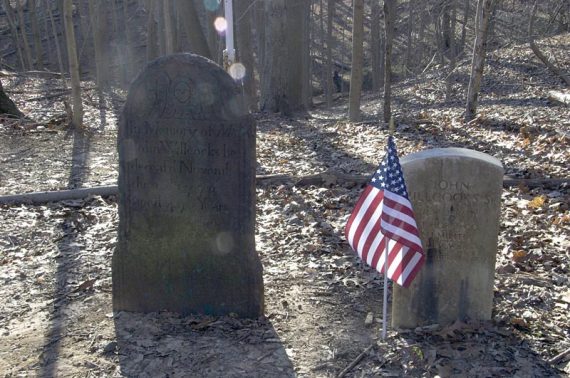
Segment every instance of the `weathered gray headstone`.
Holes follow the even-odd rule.
[[[119,126],[119,228],[118,245],[113,258],[113,302],[115,310],[150,312],[164,310],[185,314],[194,313],[214,315],[235,314],[245,317],[257,317],[263,313],[263,288],[261,263],[255,249],[254,233],[255,215],[255,123],[245,109],[239,89],[228,74],[212,62],[193,54],[177,54],[158,59],[148,65],[131,86]]]
[[[491,318],[493,295],[494,273],[499,227],[500,203],[503,174],[502,164],[496,159],[480,152],[458,148],[428,150],[406,156],[400,160],[426,255],[426,263],[408,289],[394,285],[392,308],[392,323],[394,327],[408,328],[430,324],[446,324],[459,319],[486,320]]]

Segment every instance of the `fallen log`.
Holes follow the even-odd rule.
[[[348,185],[353,186],[366,184],[372,175],[354,175],[330,171],[322,172],[322,173],[297,177],[286,174],[257,175],[256,180],[259,185],[276,185],[291,184],[295,186],[311,186],[328,187],[336,185]],[[0,204],[41,203],[53,202],[65,200],[83,199],[92,196],[101,196],[105,197],[109,196],[118,195],[118,187],[115,185],[106,186],[55,191],[35,192],[12,195],[0,196]],[[555,178],[533,179],[516,178],[505,176],[503,180],[503,187],[525,186],[529,188],[542,187],[555,187],[565,184],[570,185],[570,178]]]
[[[41,203],[54,202],[66,200],[83,199],[92,196],[103,196],[105,197],[118,194],[118,187],[115,185],[111,186],[105,186],[55,191],[35,192],[14,195],[0,196],[0,204]]]
[[[566,106],[566,107],[570,107],[570,93],[566,93],[554,91],[550,91],[547,96],[548,100],[554,103]]]

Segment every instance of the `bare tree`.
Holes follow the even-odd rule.
[[[243,79],[244,91],[247,97],[246,102],[250,109],[254,109],[256,101],[256,94],[254,68],[255,67],[252,42],[252,30],[251,26],[252,14],[254,12],[254,8],[250,6],[250,1],[246,0],[238,0],[235,2],[236,18],[236,39],[238,60],[245,66],[245,76]]]
[[[30,20],[34,44],[34,48],[37,65],[37,68],[42,69],[44,65],[43,60],[43,52],[41,40],[40,31],[37,14],[36,0],[28,0],[29,11],[30,15]]]
[[[172,8],[171,0],[162,0],[163,9],[162,14],[163,15],[164,25],[163,32],[164,30],[164,42],[165,40],[164,49],[165,54],[172,54],[174,51],[174,32],[172,12]]]
[[[17,1],[17,10],[20,28],[22,36],[23,44],[23,49],[25,54],[28,70],[32,70],[34,66],[32,58],[30,49],[30,45],[28,41],[26,29],[26,24],[25,22],[23,9],[24,5],[22,1]]]
[[[287,47],[285,39],[286,35],[286,26],[285,22],[286,18],[285,0],[273,0],[264,3],[265,8],[264,19],[264,40],[265,44],[262,70],[261,75],[261,88],[260,109],[272,112],[281,112],[285,114],[290,114],[290,110],[286,97],[286,72],[287,66],[282,62],[287,53]]]
[[[193,1],[188,0],[186,1],[177,1],[177,4],[179,12],[183,21],[182,24],[185,30],[186,35],[190,42],[191,51],[199,55],[212,59],[213,56],[201,26],[199,18]]]
[[[159,56],[157,30],[158,29],[156,17],[156,0],[148,0],[147,7],[148,14],[147,17],[147,25],[146,58],[148,62],[154,59]]]
[[[304,70],[304,62],[303,53],[308,52],[302,44],[308,39],[304,38],[305,28],[303,21],[306,0],[273,0],[264,3],[265,8],[264,21],[265,26],[263,39],[265,43],[261,79],[261,89],[260,108],[267,111],[280,112],[288,116],[293,111],[302,109],[305,104],[303,79],[309,80]]]
[[[362,87],[363,69],[363,49],[364,27],[364,0],[354,0],[353,7],[353,22],[352,45],[352,63],[349,98],[349,119],[352,121],[360,121],[360,100]]]
[[[555,74],[563,80],[567,86],[570,86],[570,77],[552,63],[542,52],[538,46],[535,41],[534,32],[534,19],[535,19],[538,6],[538,1],[535,1],[529,20],[529,26],[528,30],[529,38],[529,44],[533,52],[550,71]]]
[[[99,90],[102,90],[105,84],[104,76],[103,57],[101,34],[101,29],[97,26],[99,26],[99,20],[101,16],[100,9],[100,1],[94,0],[89,0],[88,2],[90,21],[91,19],[91,29],[93,40],[95,60],[96,74],[96,84]]]
[[[79,70],[75,35],[73,21],[73,7],[72,0],[64,0],[63,5],[63,11],[65,31],[71,81],[72,93],[73,113],[72,124],[76,127],[83,127],[83,108],[82,103]]]
[[[474,46],[470,79],[468,88],[466,110],[464,118],[466,122],[471,121],[475,116],[478,103],[478,99],[486,55],[487,36],[489,21],[491,14],[491,10],[494,0],[478,0],[476,20],[476,34]]]
[[[128,1],[123,1],[123,31],[125,44],[122,52],[125,58],[124,65],[124,74],[126,78],[125,83],[127,83],[131,76],[131,69],[132,71],[131,65],[133,64],[133,60],[131,50],[131,44],[130,29],[128,24],[129,18]]]
[[[330,108],[332,106],[333,94],[333,64],[332,53],[334,46],[334,39],[333,35],[335,8],[335,0],[328,0],[327,9],[327,27],[326,50],[326,86],[325,91],[327,108]]]
[[[26,65],[22,47],[21,44],[13,10],[10,4],[10,0],[4,0],[3,2],[5,11],[10,28],[17,54],[20,61],[21,69],[26,71]]]
[[[415,0],[409,0],[408,5],[409,9],[407,34],[406,36],[407,42],[405,63],[405,67],[410,71],[412,70],[412,52],[414,44],[413,38],[413,34],[415,22],[415,17],[416,7]]]
[[[286,76],[285,83],[286,85],[285,92],[290,110],[301,110],[308,108],[308,96],[307,91],[308,85],[304,82],[309,80],[306,70],[309,68],[305,61],[308,59],[309,52],[306,48],[309,42],[308,37],[308,21],[306,17],[309,10],[306,6],[308,5],[308,0],[286,0],[286,34],[285,39],[287,46],[287,55],[281,58],[286,61],[287,69],[285,70]]]
[[[462,27],[460,43],[459,52],[463,53],[465,48],[465,44],[467,28],[467,24],[469,19],[470,11],[470,0],[465,0],[464,5],[464,10],[462,23]]]
[[[392,68],[392,50],[394,35],[395,11],[396,0],[384,0],[385,37],[384,68],[384,79],[383,118],[385,122],[388,122],[392,116],[391,107],[391,94]]]
[[[52,29],[53,37],[55,42],[56,50],[58,65],[61,75],[64,87],[66,89],[67,85],[65,78],[65,71],[63,63],[63,59],[59,41],[59,36],[53,15],[51,4],[50,0],[46,0],[46,6],[51,25]]]
[[[449,5],[451,9],[451,24],[449,40],[449,54],[450,60],[448,69],[448,73],[446,77],[446,101],[449,101],[451,99],[452,91],[452,87],[454,79],[454,72],[456,67],[457,57],[457,53],[455,32],[456,24],[457,12],[457,8],[454,0],[449,0]]]

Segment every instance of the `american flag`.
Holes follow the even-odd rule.
[[[385,157],[361,196],[349,218],[345,231],[345,235],[350,245],[360,258],[379,272],[385,274],[384,266],[386,247],[388,242],[388,278],[404,287],[408,287],[424,263],[424,255],[413,211],[408,195],[394,141],[392,135],[388,139],[387,153]]]

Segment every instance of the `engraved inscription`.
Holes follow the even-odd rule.
[[[468,202],[488,205],[497,203],[496,197],[492,192],[474,193],[470,192],[471,188],[470,184],[463,182],[456,182],[441,180],[432,191],[416,192],[410,192],[410,199],[413,201],[426,202],[430,201],[451,202]]]

